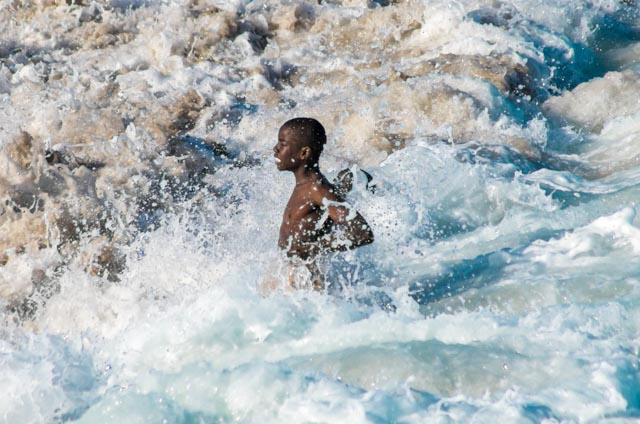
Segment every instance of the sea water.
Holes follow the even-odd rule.
[[[262,0],[4,0],[0,2],[0,339],[0,422],[253,423],[472,423],[636,422],[640,417],[640,99],[640,10],[636,0],[327,0],[314,2]],[[349,166],[356,179],[348,200],[369,222],[376,236],[373,245],[323,258],[328,288],[323,292],[285,290],[286,264],[276,246],[282,211],[294,184],[292,174],[277,172],[271,152],[280,124],[295,116],[313,116],[325,124],[329,137],[320,165],[328,177]],[[280,279],[282,288],[266,293],[259,287],[266,277]],[[361,168],[370,173],[375,190],[368,190]]]

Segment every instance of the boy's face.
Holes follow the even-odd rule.
[[[273,150],[277,168],[282,171],[285,170],[293,170],[305,162],[310,153],[310,148],[307,146],[301,146],[301,143],[294,132],[287,128],[281,128],[278,135],[278,141]]]

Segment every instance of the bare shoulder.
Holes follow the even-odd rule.
[[[335,202],[336,201],[340,202],[344,200],[337,195],[335,187],[325,179],[315,182],[312,186],[310,195],[312,200],[315,204],[320,205],[326,200]]]

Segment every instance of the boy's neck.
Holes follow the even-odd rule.
[[[317,164],[313,166],[302,166],[294,171],[296,181],[296,185],[299,185],[313,181],[318,181],[316,180],[322,179],[322,175],[320,171],[319,166]]]

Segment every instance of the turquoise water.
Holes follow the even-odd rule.
[[[631,423],[640,419],[640,223],[637,202],[640,191],[640,12],[635,1],[325,1],[316,3],[263,1],[172,1],[142,1],[1,3],[0,70],[1,197],[0,336],[0,422],[255,423],[494,423]],[[286,268],[276,243],[282,212],[294,183],[292,175],[277,172],[271,151],[279,126],[292,116],[314,116],[324,123],[330,137],[320,165],[330,178],[346,167],[366,169],[373,177],[374,194],[360,173],[348,198],[372,226],[377,240],[371,246],[324,258],[328,287],[324,293],[280,290],[264,294],[259,283],[270,276],[285,280]]]

